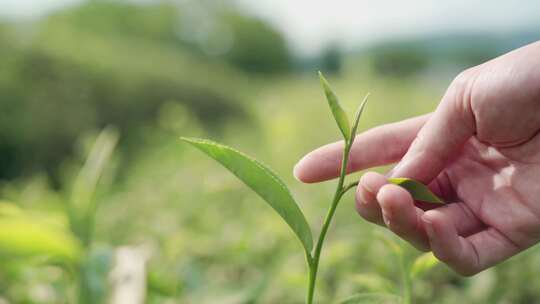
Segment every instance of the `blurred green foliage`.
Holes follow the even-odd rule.
[[[244,97],[238,88],[244,78],[224,63],[210,63],[185,50],[155,41],[154,32],[162,32],[165,40],[167,26],[157,27],[150,33],[145,32],[146,26],[131,27],[131,24],[149,23],[154,24],[153,19],[171,19],[171,9],[161,5],[141,8],[132,5],[96,2],[49,17],[34,26],[32,36],[16,39],[16,31],[3,36],[10,43],[2,43],[0,50],[7,59],[0,62],[0,90],[0,135],[2,158],[0,165],[0,178],[11,178],[44,169],[52,173],[66,156],[70,154],[74,142],[81,133],[110,124],[117,126],[126,136],[125,140],[137,141],[138,130],[155,120],[156,114],[166,101],[184,106],[191,115],[208,122],[205,126],[215,129],[227,118],[246,120],[247,112],[239,102]],[[123,35],[122,29],[131,29],[139,35]]]
[[[372,61],[373,69],[379,74],[383,76],[389,76],[406,77],[418,74],[419,73],[426,69],[429,64],[429,58],[422,49],[414,48],[416,47],[389,44],[378,48],[372,52]]]
[[[247,189],[221,168],[178,142],[180,135],[210,137],[245,151],[272,166],[292,189],[314,231],[318,231],[334,184],[303,185],[295,181],[290,172],[297,159],[312,148],[339,139],[314,72],[318,68],[337,71],[330,80],[349,111],[354,109],[368,90],[372,95],[359,129],[363,129],[432,111],[453,74],[429,74],[433,61],[418,64],[419,54],[433,54],[435,48],[420,47],[419,53],[397,50],[373,59],[368,51],[350,55],[331,48],[323,58],[310,62],[309,76],[292,71],[292,59],[282,36],[266,23],[210,1],[156,2],[138,4],[115,1],[90,1],[66,8],[32,23],[0,24],[0,199],[11,202],[0,204],[0,303],[73,303],[78,296],[81,303],[98,303],[108,297],[109,273],[114,264],[113,250],[122,245],[147,246],[152,253],[147,265],[147,303],[302,303],[305,289],[304,259],[286,226]],[[322,260],[319,301],[328,304],[359,292],[400,292],[399,263],[383,239],[390,237],[379,228],[363,222],[354,214],[352,194],[340,206]],[[540,296],[536,270],[540,265],[540,253],[536,247],[494,268],[466,280],[440,266],[424,272],[432,263],[428,258],[418,267],[418,277],[412,290],[416,303],[534,303]],[[100,130],[111,124],[119,137],[118,147],[105,164],[88,160]],[[471,64],[485,57],[484,51],[468,52],[466,46],[461,53]],[[405,258],[411,262],[419,253],[404,245]],[[82,169],[100,167],[99,182],[94,185],[91,170]],[[377,61],[388,74],[373,68]],[[72,206],[83,206],[76,213]]]
[[[334,45],[329,45],[331,46],[326,47],[321,56],[320,61],[320,70],[326,74],[337,74],[341,71],[342,65],[343,56],[342,52],[338,46]]]
[[[158,4],[138,6],[122,2],[100,1],[93,1],[73,9],[61,12],[50,18],[49,22],[62,27],[74,27],[107,36],[135,37],[176,48],[186,48],[202,58],[223,60],[239,68],[250,72],[267,73],[284,72],[289,69],[290,56],[284,39],[281,34],[266,23],[256,18],[247,16],[225,6],[205,2],[187,1],[187,3],[176,5],[171,2],[158,2]]]
[[[227,61],[249,72],[269,73],[278,72],[286,72],[290,67],[290,62],[288,50],[283,37],[265,23],[257,19],[245,17],[241,15],[228,13],[223,17],[222,22],[229,26],[233,36],[234,42],[230,50],[224,53],[223,58]]]

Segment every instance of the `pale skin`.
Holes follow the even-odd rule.
[[[387,228],[422,251],[432,251],[437,258],[462,275],[474,275],[540,242],[540,41],[539,41],[462,72],[451,84],[433,113],[373,128],[357,136],[351,151],[348,171],[352,172],[393,163],[399,163],[386,176],[371,171],[361,177],[356,193],[356,209],[364,219]],[[301,182],[314,183],[334,178],[339,175],[343,143],[337,142],[319,148],[303,157],[295,167],[294,174]],[[443,206],[415,202],[406,190],[387,182],[387,176],[412,178],[430,185],[431,189],[449,203]]]

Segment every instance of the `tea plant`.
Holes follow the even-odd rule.
[[[304,215],[290,192],[284,183],[271,169],[254,159],[230,147],[205,139],[181,137],[182,140],[194,146],[218,162],[230,171],[266,201],[281,217],[289,226],[302,244],[308,270],[306,304],[312,304],[314,300],[315,290],[321,255],[326,236],[339,203],[344,194],[349,190],[357,186],[359,182],[345,183],[346,170],[349,159],[349,154],[354,141],[361,116],[368,99],[368,93],[356,112],[352,125],[349,120],[348,116],[340,104],[336,95],[323,75],[319,73],[320,81],[333,116],[344,139],[344,145],[340,173],[335,192],[316,243],[314,244],[311,229]],[[415,200],[434,203],[443,203],[443,201],[435,195],[423,184],[408,178],[390,178],[389,182],[402,186],[409,191]],[[400,297],[390,294],[363,294],[354,296],[342,303],[365,303],[377,300],[387,302]],[[415,266],[409,268],[403,260],[402,265],[403,281],[403,299],[404,303],[410,303],[411,278],[410,273],[415,269],[425,267]],[[400,258],[404,260],[402,253],[395,249]]]
[[[96,197],[96,190],[102,182],[103,176],[111,159],[118,140],[118,134],[115,129],[105,128],[97,137],[92,146],[85,162],[73,184],[72,190],[65,202],[66,212],[59,213],[39,212],[24,209],[12,202],[0,201],[0,256],[15,267],[24,263],[37,266],[52,265],[59,266],[74,283],[70,288],[66,288],[64,296],[71,303],[104,303],[107,295],[107,275],[112,262],[112,251],[109,247],[95,248],[93,233],[96,225],[95,220],[98,203]]]

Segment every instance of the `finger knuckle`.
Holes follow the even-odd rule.
[[[475,77],[477,69],[476,67],[472,67],[474,68],[469,68],[459,73],[453,80],[450,87],[457,90],[461,90],[461,91],[469,89]]]
[[[453,107],[456,112],[464,115],[470,113],[472,101],[472,94],[475,81],[476,77],[476,68],[470,68],[462,72],[457,75],[449,86],[447,94],[451,98],[446,98],[447,102],[451,102]]]
[[[457,114],[461,121],[467,122],[467,127],[474,128],[473,98],[475,84],[478,77],[478,67],[473,68],[470,68],[458,74],[454,79],[448,88],[443,101],[451,111]]]

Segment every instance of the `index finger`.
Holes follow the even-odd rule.
[[[418,132],[428,119],[431,114],[427,114],[394,123],[379,126],[357,135],[351,149],[350,156],[347,168],[347,174],[364,169],[396,162],[404,156],[415,137]],[[323,146],[305,155],[295,166],[293,174],[299,180],[305,183],[313,183],[328,180],[339,176],[342,158],[343,148],[343,141],[333,143]]]

